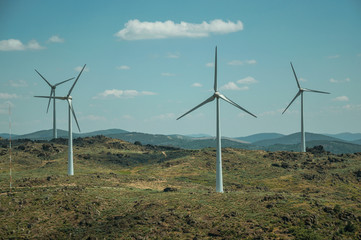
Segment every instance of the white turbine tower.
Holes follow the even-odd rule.
[[[227,102],[240,109],[253,116],[253,117],[257,117],[256,116],[240,106],[225,96],[218,92],[217,81],[217,46],[215,49],[215,64],[214,87],[214,94],[203,102],[184,114],[178,118],[177,119],[177,120],[188,114],[193,111],[202,106],[216,99],[216,143],[217,141],[216,156],[217,159],[216,164],[216,192],[218,192],[222,193],[223,191],[223,185],[222,168],[221,145],[220,121],[220,107],[219,100],[222,99]]]
[[[312,92],[326,94],[331,94],[328,92],[326,92],[315,90],[305,88],[301,88],[301,87],[294,69],[291,61],[291,67],[293,71],[296,81],[299,90],[296,95],[292,100],[290,103],[282,113],[283,114],[295,100],[297,97],[301,95],[301,152],[306,152],[305,135],[304,125],[303,108],[303,93],[306,92]]]
[[[59,97],[55,96],[51,97],[45,96],[36,96],[34,97],[47,98],[53,98],[62,100],[66,100],[68,103],[68,109],[69,107],[68,116],[68,175],[74,175],[73,158],[73,148],[72,127],[72,118],[71,116],[72,114],[76,122],[79,132],[81,131],[76,117],[74,109],[72,103],[72,98],[70,95],[74,87],[83,71],[86,66],[86,64],[85,64],[76,79],[69,91],[66,97]]]
[[[55,91],[57,86],[61,84],[71,80],[75,78],[71,78],[53,85],[48,82],[50,81],[48,81],[35,69],[34,69],[41,77],[50,87],[51,89],[50,96],[47,108],[47,114],[48,112],[52,96],[55,96]],[[56,100],[57,99],[53,98],[53,137],[54,139],[57,138],[56,118]]]

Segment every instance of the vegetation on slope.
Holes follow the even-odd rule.
[[[9,193],[9,155],[6,142],[2,141],[0,145],[0,238],[83,239],[107,238],[130,239],[310,239],[356,239],[361,237],[361,170],[360,166],[361,154],[333,155],[316,149],[308,153],[272,152],[245,150],[227,148],[223,150],[224,194],[215,193],[215,149],[187,150],[149,145],[133,144],[119,140],[99,136],[74,140],[75,176],[67,176],[67,148],[66,141],[60,139],[52,142],[41,142],[23,141],[13,143],[13,190]]]

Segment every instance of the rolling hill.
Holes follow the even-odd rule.
[[[0,239],[7,239],[358,239],[361,233],[361,182],[360,154],[335,155],[324,152],[315,155],[311,153],[271,152],[227,148],[223,149],[223,164],[224,194],[215,193],[215,149],[189,150],[162,147],[151,145],[140,145],[102,136],[75,139],[74,144],[75,176],[67,176],[67,142],[14,140],[12,189],[9,191],[9,153],[6,139],[0,146]]]

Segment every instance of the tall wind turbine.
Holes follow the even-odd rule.
[[[71,78],[53,85],[49,83],[45,77],[44,77],[35,69],[34,69],[41,77],[50,87],[51,89],[50,96],[47,108],[47,114],[48,112],[51,100],[52,97],[55,96],[55,91],[57,86],[73,79],[75,78]],[[56,118],[56,106],[55,102],[56,102],[55,98],[53,98],[53,138],[57,138]]]
[[[253,117],[257,117],[256,116],[240,106],[225,96],[218,92],[217,79],[217,46],[215,49],[215,63],[214,86],[214,91],[213,95],[195,107],[184,114],[178,118],[176,119],[178,120],[184,116],[195,110],[200,107],[216,99],[216,140],[217,144],[216,151],[216,159],[217,157],[216,166],[216,192],[218,192],[222,193],[223,191],[223,185],[222,168],[221,145],[220,121],[220,107],[219,100],[222,99],[227,102],[249,114],[253,116]]]
[[[296,81],[297,85],[299,90],[296,95],[292,100],[290,103],[282,113],[283,114],[295,100],[297,97],[301,95],[301,152],[306,152],[305,136],[303,110],[303,93],[306,92],[312,92],[326,94],[331,94],[328,92],[326,92],[315,90],[305,88],[301,88],[301,87],[294,69],[292,63],[293,62],[290,62]]]
[[[73,158],[73,148],[72,127],[72,118],[71,116],[72,114],[76,122],[79,132],[81,131],[76,117],[74,109],[72,103],[72,98],[70,95],[73,89],[79,78],[86,66],[86,64],[85,64],[76,79],[69,91],[66,97],[59,97],[55,96],[51,97],[45,96],[36,96],[34,97],[47,98],[52,98],[56,99],[65,100],[68,102],[68,109],[69,107],[68,114],[68,175],[74,175]]]

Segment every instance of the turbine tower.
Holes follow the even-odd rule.
[[[240,106],[239,105],[220,93],[219,94],[217,83],[217,46],[215,49],[215,63],[214,86],[214,91],[213,95],[198,105],[181,116],[176,119],[178,120],[191,112],[204,105],[216,99],[216,144],[217,142],[216,149],[216,159],[217,157],[216,166],[216,192],[224,193],[223,192],[223,185],[222,168],[221,145],[220,119],[220,99],[221,99],[240,109],[254,117],[256,117],[256,116]]]
[[[34,97],[45,98],[52,98],[56,99],[65,100],[68,102],[68,175],[74,175],[73,158],[73,148],[72,127],[72,118],[71,116],[72,114],[76,122],[79,132],[81,131],[76,117],[74,109],[72,103],[72,98],[70,95],[74,87],[83,71],[86,66],[86,64],[85,64],[76,79],[69,91],[67,95],[68,96],[63,97],[53,96],[54,97],[42,96],[36,96]]]
[[[50,96],[47,108],[47,114],[48,112],[52,96],[55,96],[55,91],[57,86],[61,84],[71,80],[75,78],[71,78],[53,85],[48,82],[50,81],[48,81],[35,69],[34,69],[41,77],[50,87],[51,89]],[[57,138],[56,118],[56,103],[55,105],[56,100],[57,99],[53,98],[53,137],[54,139]]]
[[[296,81],[297,85],[299,90],[296,95],[292,100],[290,103],[282,113],[283,115],[286,111],[295,100],[297,97],[301,95],[301,152],[306,152],[305,136],[304,123],[304,117],[303,98],[303,93],[306,92],[312,92],[326,94],[331,94],[328,92],[326,92],[315,90],[305,88],[301,88],[301,87],[294,69],[292,63],[293,62],[290,62]]]

